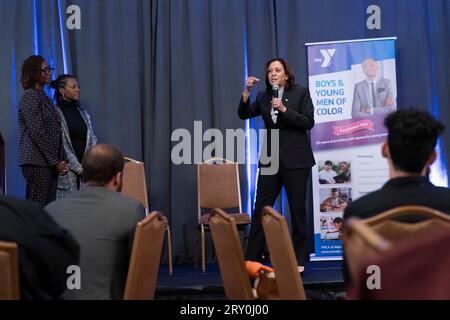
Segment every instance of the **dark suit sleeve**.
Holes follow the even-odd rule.
[[[261,93],[258,93],[258,95],[256,99],[253,103],[250,104],[250,96],[245,104],[243,101],[242,95],[241,97],[238,110],[238,114],[239,118],[243,120],[255,117],[261,115],[259,104],[259,98]]]
[[[43,118],[42,107],[39,102],[39,97],[36,92],[26,91],[22,96],[19,102],[19,117],[22,117],[25,127],[26,132],[21,133],[26,135],[32,141],[33,145],[38,149],[45,159],[49,166],[53,166],[60,162],[60,158],[59,149],[54,148],[54,144],[48,142],[49,138],[47,134],[47,125]]]
[[[67,268],[72,265],[79,265],[80,249],[77,242],[67,230],[59,226],[45,210],[36,206],[35,210],[39,210],[34,228],[34,244],[31,253],[36,264],[37,270],[40,275],[41,283],[54,298],[58,298],[67,288],[67,279],[69,275],[67,272]]]
[[[305,130],[309,130],[313,127],[315,122],[314,119],[314,107],[312,101],[310,97],[309,90],[306,88],[302,88],[303,92],[301,95],[299,106],[299,113],[291,108],[287,108],[283,116],[292,126],[296,128],[300,128]]]

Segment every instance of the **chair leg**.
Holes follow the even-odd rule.
[[[195,246],[194,264],[194,268],[197,269],[198,269],[198,248],[200,237],[199,237],[200,235],[198,230],[197,233],[197,234]]]
[[[216,257],[216,253],[214,245],[213,246],[212,244],[211,249],[212,260],[215,261]]]
[[[173,269],[172,252],[172,242],[171,231],[169,226],[167,226],[167,241],[168,245],[169,263],[169,274],[172,275],[173,273]]]
[[[204,227],[202,224],[201,229],[201,233],[202,251],[202,272],[205,272],[206,270],[206,266],[205,259],[206,261],[205,242],[205,236]]]

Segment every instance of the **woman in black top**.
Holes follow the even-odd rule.
[[[59,76],[51,85],[55,90],[54,99],[62,120],[63,144],[68,159],[69,171],[66,176],[60,176],[58,180],[57,198],[59,199],[67,196],[72,192],[80,189],[82,168],[81,164],[84,154],[89,148],[97,143],[97,139],[95,135],[90,117],[87,111],[81,108],[79,104],[80,96],[80,88],[77,79],[71,75],[65,74]]]

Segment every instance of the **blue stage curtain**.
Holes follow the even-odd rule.
[[[178,128],[185,128],[192,132],[194,120],[202,120],[203,132],[209,128],[245,128],[245,122],[237,118],[237,106],[246,74],[262,78],[258,90],[264,87],[264,64],[270,57],[283,56],[292,64],[299,84],[307,85],[307,64],[305,43],[311,42],[397,36],[397,77],[399,106],[415,105],[434,113],[450,128],[450,60],[450,3],[446,0],[379,0],[375,2],[381,9],[381,30],[367,30],[366,25],[366,9],[374,1],[362,0],[125,0],[17,0],[0,2],[0,29],[3,33],[0,48],[0,129],[6,141],[7,153],[7,186],[9,194],[23,196],[23,180],[18,165],[17,101],[22,91],[20,83],[20,68],[24,58],[36,53],[43,55],[56,69],[57,74],[71,72],[79,78],[82,91],[82,105],[91,113],[99,139],[117,146],[127,155],[145,162],[148,176],[151,208],[159,210],[169,217],[173,229],[175,262],[192,261],[196,223],[196,166],[171,164],[171,133]],[[256,166],[242,166],[240,168],[243,205],[244,210],[253,203]],[[81,30],[68,30],[65,26],[67,16],[66,9],[72,3],[81,8]],[[450,135],[449,128],[440,140],[441,162],[445,166],[449,159]],[[285,197],[277,205],[279,210],[289,216]],[[255,119],[249,122],[250,128],[262,128],[261,120]]]

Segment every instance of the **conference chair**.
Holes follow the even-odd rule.
[[[198,265],[198,243],[201,239],[202,271],[206,272],[205,232],[210,231],[208,220],[209,220],[211,210],[215,208],[226,209],[238,209],[239,213],[229,213],[234,218],[238,230],[243,232],[244,236],[244,250],[246,249],[248,237],[248,226],[251,222],[250,216],[242,211],[239,177],[238,164],[221,158],[213,158],[197,165],[197,186],[198,206],[197,233],[195,256],[195,269]],[[208,209],[204,213],[203,209]]]
[[[124,300],[152,300],[154,296],[160,262],[166,224],[165,220],[160,212],[153,212],[137,224],[133,244],[132,252],[129,266],[124,295]]]
[[[0,241],[0,300],[16,300],[20,299],[19,272],[18,247],[16,243]]]
[[[278,213],[270,206],[264,206],[263,211],[262,223],[271,262],[275,272],[275,277],[278,289],[279,297],[282,300],[305,300],[306,297],[301,277],[298,270],[298,266],[289,231],[285,218]]]
[[[347,299],[411,299],[418,300],[431,299],[446,300],[450,299],[449,275],[450,257],[446,253],[450,247],[450,217],[440,212],[430,208],[417,206],[404,206],[388,211],[374,218],[362,220],[358,218],[350,218],[346,223],[344,233],[344,244],[346,258],[350,270],[351,280],[347,289]],[[428,217],[428,220],[408,224],[389,220],[389,218],[399,218],[412,213],[416,216]],[[380,287],[375,290],[368,287],[369,276],[373,282],[378,272],[380,278],[378,280]]]
[[[353,217],[346,220],[343,235],[343,247],[345,248],[344,252],[351,279],[359,279],[364,262],[375,258],[392,247],[392,243],[376,232],[361,219]]]
[[[239,237],[235,218],[220,209],[214,209],[210,216],[209,224],[213,241],[219,264],[220,272],[227,299],[238,300],[253,300],[255,299],[249,277],[247,271]]]
[[[149,210],[149,206],[147,188],[145,173],[144,163],[133,159],[128,157],[124,157],[125,161],[123,179],[122,193],[128,196],[133,198],[139,202],[143,205],[145,209],[147,214]],[[168,247],[169,269],[169,274],[172,275],[173,273],[172,250],[172,240],[170,226],[166,220],[167,242]],[[167,219],[164,216],[163,219]]]
[[[439,211],[428,207],[411,205],[412,206],[400,206],[386,211],[367,219],[350,218],[344,225],[343,245],[345,249],[344,252],[350,273],[352,279],[358,279],[361,269],[361,265],[366,261],[375,258],[383,253],[392,249],[395,250],[396,244],[404,239],[413,239],[438,229],[447,229],[450,233],[450,216]],[[422,220],[414,223],[403,222],[400,220],[409,217],[413,216],[415,220],[422,218]]]

